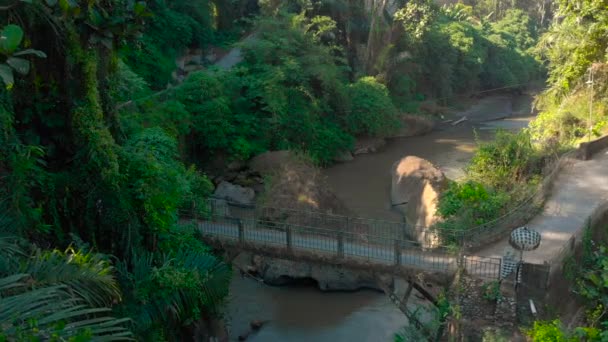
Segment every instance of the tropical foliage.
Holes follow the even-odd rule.
[[[529,131],[525,130],[518,133],[511,133],[504,131],[498,131],[493,141],[478,144],[478,148],[465,170],[467,176],[460,182],[452,182],[439,201],[438,212],[444,220],[437,225],[446,243],[461,243],[462,241],[455,240],[452,233],[474,228],[493,221],[524,204],[527,210],[531,210],[532,203],[527,202],[531,197],[539,188],[544,167],[555,159],[550,149],[533,143]]]
[[[591,0],[576,4],[565,1],[560,1],[556,14],[561,19],[553,23],[548,31],[542,36],[537,49],[547,65],[549,76],[548,82],[549,87],[538,100],[538,106],[541,112],[533,127],[536,139],[556,139],[568,144],[576,143],[586,136],[589,138],[601,135],[606,129],[606,111],[607,95],[606,82],[608,73],[606,49],[608,45],[605,36],[608,29],[608,9],[604,1]]]
[[[105,255],[71,249],[64,252],[56,251],[44,251],[24,244],[19,238],[4,234],[0,237],[0,324],[2,328],[0,340],[67,340],[82,341],[94,339],[102,339],[110,341],[126,340],[132,337],[129,318],[113,318],[111,306],[122,298],[116,280],[112,274],[113,269]]]
[[[1,135],[0,174],[1,213],[10,223],[3,227],[0,267],[0,312],[1,340],[120,340],[153,336],[166,340],[180,340],[205,320],[220,315],[218,307],[226,298],[231,269],[208,251],[194,231],[178,225],[178,209],[189,207],[208,194],[212,186],[201,172],[183,163],[175,129],[182,129],[177,117],[172,125],[147,127],[147,121],[132,121],[131,127],[122,127],[116,100],[147,94],[154,80],[139,75],[118,58],[130,42],[142,33],[160,2],[148,7],[145,2],[120,1],[17,1],[1,11],[4,21],[1,50],[5,62],[2,66],[3,87],[0,106]],[[141,255],[152,261],[141,272]]]
[[[89,340],[98,337],[113,339],[182,340],[191,338],[205,319],[220,316],[228,291],[231,269],[203,245],[196,230],[179,222],[179,210],[197,208],[214,187],[203,171],[210,162],[244,160],[267,150],[290,149],[305,153],[317,164],[330,164],[336,156],[352,148],[357,137],[389,137],[401,126],[401,112],[416,113],[424,100],[448,104],[458,97],[489,89],[522,87],[542,75],[541,61],[548,71],[550,88],[538,103],[543,112],[529,134],[513,135],[500,134],[495,142],[482,146],[469,167],[467,183],[453,184],[439,206],[444,216],[456,226],[484,223],[506,210],[526,193],[507,185],[513,180],[535,187],[543,160],[531,141],[553,138],[572,142],[587,134],[584,103],[593,98],[591,133],[598,136],[606,126],[606,8],[601,0],[585,0],[582,7],[559,1],[558,19],[548,28],[552,14],[545,1],[473,1],[440,7],[428,0],[409,1],[391,10],[348,0],[231,1],[215,0],[138,1],[126,0],[16,0],[0,8],[0,184],[0,206],[9,223],[0,243],[0,323],[5,339]],[[228,71],[212,66],[212,57],[245,36],[237,46],[242,58]],[[176,72],[176,61],[190,50],[200,53],[199,71],[183,75]],[[583,85],[589,69],[595,80],[593,91]],[[536,39],[542,34],[541,44],[535,49]]]
[[[461,4],[434,9],[432,4],[423,2],[410,2],[406,8],[396,14],[396,19],[403,24],[405,33],[390,52],[392,63],[385,63],[393,71],[397,69],[409,75],[419,87],[417,91],[431,97],[437,97],[446,102],[452,99],[458,94],[473,92],[479,89],[525,86],[533,79],[539,76],[539,64],[533,57],[531,49],[534,45],[537,33],[531,20],[526,13],[515,9],[509,10],[501,20],[492,23],[480,22],[471,17],[472,9]],[[389,84],[400,84],[392,83],[390,75]]]

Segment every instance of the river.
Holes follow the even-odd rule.
[[[239,335],[248,331],[249,322],[253,320],[269,321],[261,330],[250,336],[246,341],[316,342],[365,341],[391,341],[394,333],[407,324],[406,318],[384,294],[372,291],[342,292],[323,293],[312,286],[288,287],[269,287],[250,279],[235,275],[231,287],[231,298],[227,313],[231,340],[237,340]],[[417,137],[391,139],[383,150],[377,153],[358,156],[354,161],[335,165],[324,170],[328,182],[337,195],[354,212],[360,216],[401,221],[400,216],[389,209],[390,168],[394,162],[407,155],[415,155],[429,160],[445,172],[449,179],[458,179],[464,175],[462,169],[474,153],[476,146],[475,130],[481,140],[491,138],[496,127],[516,131],[527,126],[531,118],[531,95],[516,96],[497,96],[485,98],[454,118],[466,116],[468,120],[456,126],[447,125],[426,135]]]
[[[251,320],[265,320],[269,321],[260,331],[250,336],[246,341],[334,342],[345,341],[390,341],[394,333],[408,323],[403,314],[384,294],[370,290],[363,290],[355,292],[322,292],[311,286],[287,287],[270,287],[259,283],[254,280],[235,275],[231,285],[231,299],[229,310],[231,318],[229,322],[231,338],[235,340],[241,334],[246,333]]]

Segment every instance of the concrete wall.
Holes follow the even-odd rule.
[[[586,160],[592,159],[593,155],[608,147],[608,135],[607,135],[600,138],[590,142],[580,144],[577,155],[577,159]]]
[[[550,306],[549,311],[536,305],[540,313],[540,318],[553,318],[556,312],[565,323],[576,322],[584,314],[582,299],[571,292],[575,285],[569,277],[569,267],[576,267],[580,261],[583,253],[583,240],[586,230],[593,241],[604,244],[608,243],[608,202],[605,202],[596,209],[588,219],[586,225],[590,230],[582,229],[565,244],[561,253],[551,260],[549,264],[541,265],[525,265],[522,274],[522,285],[518,291],[518,296],[534,299],[537,304],[546,303]],[[569,258],[570,262],[564,264]]]

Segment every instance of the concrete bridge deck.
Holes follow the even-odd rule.
[[[358,266],[381,270],[389,270],[404,273],[417,273],[451,275],[455,273],[458,267],[457,256],[445,250],[423,250],[415,246],[412,241],[319,228],[289,225],[268,227],[269,223],[251,218],[238,218],[222,215],[198,222],[198,226],[208,243],[217,243],[278,256],[288,256],[320,262]],[[464,256],[461,261],[470,274],[490,280],[498,279],[501,267],[501,258],[482,258],[474,256]]]

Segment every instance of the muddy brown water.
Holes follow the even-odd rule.
[[[267,324],[259,331],[251,335],[246,341],[283,341],[290,342],[391,341],[394,333],[407,324],[406,318],[385,295],[374,291],[338,292],[324,293],[311,286],[305,287],[268,287],[251,279],[235,276],[231,285],[231,298],[227,314],[231,340],[237,340],[239,335],[248,331],[249,322],[253,320],[268,320]],[[458,179],[464,175],[463,168],[476,150],[476,132],[481,140],[491,138],[496,127],[516,131],[526,127],[531,117],[530,110],[531,96],[514,97],[497,96],[484,99],[455,118],[466,116],[470,119],[456,126],[446,125],[441,129],[424,136],[393,139],[378,153],[357,156],[354,161],[335,165],[324,170],[325,176],[338,197],[342,199],[351,210],[360,216],[391,220],[401,220],[400,215],[390,210],[389,193],[391,179],[390,170],[394,162],[408,155],[415,155],[429,160],[445,172],[450,179]],[[515,117],[503,118],[516,113]]]
[[[390,341],[394,333],[408,323],[405,317],[383,294],[368,289],[355,292],[322,292],[311,286],[285,287],[270,287],[259,283],[254,280],[235,276],[231,285],[232,295],[229,307],[230,316],[229,325],[231,340],[237,340],[238,336],[248,331],[249,322],[256,320],[269,321],[261,330],[251,335],[246,341],[334,342],[345,341]]]

